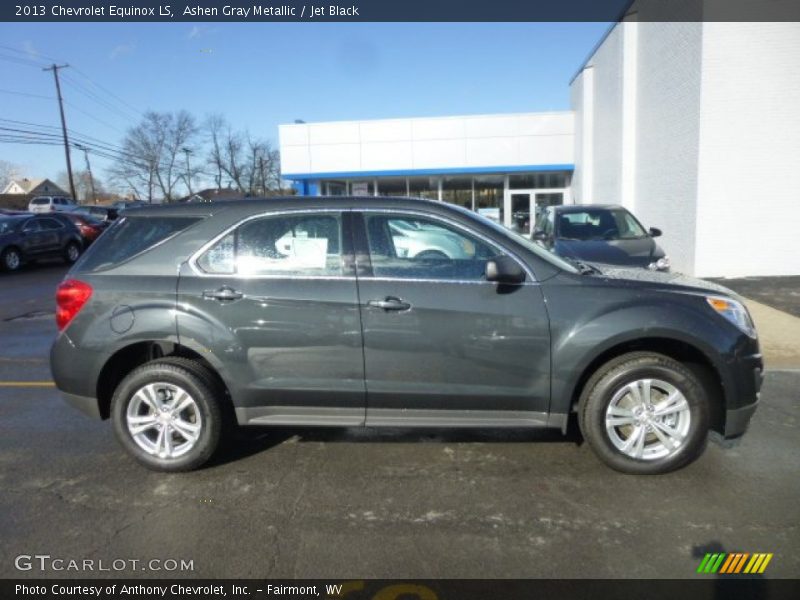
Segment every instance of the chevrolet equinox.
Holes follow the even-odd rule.
[[[57,290],[57,336],[51,349],[52,376],[69,403],[97,418],[110,419],[120,444],[143,465],[160,471],[184,471],[200,467],[212,456],[230,427],[237,425],[410,427],[553,428],[566,432],[574,414],[583,437],[603,463],[626,473],[654,475],[684,466],[700,455],[710,434],[729,439],[743,434],[757,405],[763,362],[750,314],[729,289],[685,276],[568,261],[470,211],[445,203],[405,198],[292,197],[128,209],[72,268]]]

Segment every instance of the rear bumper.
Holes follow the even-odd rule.
[[[62,392],[62,395],[67,403],[90,417],[100,420],[102,417],[97,399],[92,397],[83,396]]]

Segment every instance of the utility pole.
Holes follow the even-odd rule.
[[[63,106],[63,101],[58,74],[58,70],[69,66],[68,64],[60,65],[53,63],[51,67],[43,68],[44,71],[53,71],[59,105],[66,160],[67,170],[72,198],[77,201],[72,171],[68,137]]]
[[[88,148],[79,144],[75,144],[75,147],[81,150],[83,150],[85,158],[86,166],[89,178],[92,200],[93,204],[97,204],[97,199],[93,177],[90,164],[88,152]]]
[[[192,150],[187,147],[183,147],[182,150],[184,152],[186,161],[186,182],[188,193],[190,199],[192,195],[191,182],[191,174],[189,157],[192,152]]]

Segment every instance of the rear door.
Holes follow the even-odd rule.
[[[40,219],[40,225],[43,247],[43,251],[49,254],[54,254],[59,253],[62,249],[62,236],[66,233],[66,229],[65,225],[55,218],[49,218],[45,217]]]
[[[48,233],[42,229],[41,218],[31,218],[21,227],[21,246],[26,256],[35,257],[47,253]]]
[[[363,327],[368,426],[392,424],[502,426],[545,425],[549,401],[550,351],[549,323],[540,287],[530,275],[522,285],[502,286],[485,280],[486,260],[509,252],[476,232],[429,214],[393,212],[366,212],[355,222],[359,293]]]
[[[181,269],[178,294],[179,307],[178,324],[180,342],[207,352],[230,386],[240,423],[358,425],[365,423],[365,397],[362,340],[352,254],[352,239],[347,220],[340,210],[316,210],[267,214],[246,220],[211,243]]]

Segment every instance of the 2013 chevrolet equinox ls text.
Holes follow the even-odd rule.
[[[70,403],[95,417],[111,419],[119,441],[140,463],[160,471],[183,471],[199,467],[210,458],[230,425],[477,427],[543,427],[567,430],[570,414],[577,413],[580,430],[599,458],[614,469],[633,474],[661,473],[684,466],[701,454],[711,430],[729,438],[742,435],[756,407],[763,369],[756,333],[746,308],[728,289],[679,275],[571,263],[469,211],[445,203],[401,198],[294,197],[130,209],[117,220],[74,266],[57,290],[58,335],[50,352],[54,381]]]

